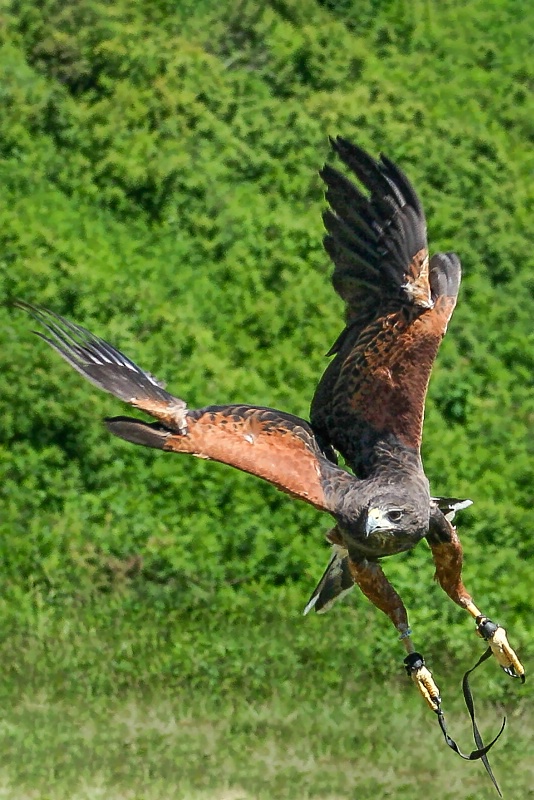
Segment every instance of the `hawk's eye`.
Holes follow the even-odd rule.
[[[402,511],[397,509],[398,510],[392,510],[387,513],[387,517],[390,522],[397,523],[401,520],[403,516],[403,512]]]

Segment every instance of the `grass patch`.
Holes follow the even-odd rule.
[[[95,696],[91,700],[76,694],[59,700],[58,686],[38,693],[14,693],[3,707],[0,741],[3,762],[0,771],[0,797],[60,800],[105,797],[110,799],[135,798],[146,800],[165,797],[205,800],[227,800],[280,798],[369,799],[379,797],[417,798],[423,796],[447,798],[491,798],[495,796],[480,765],[461,762],[446,748],[433,718],[411,691],[368,683],[346,696],[332,691],[322,694],[318,687],[308,687],[313,699],[297,689],[293,694],[275,695],[257,704],[243,700],[238,693],[207,696],[199,691],[160,690],[140,696],[133,693],[120,697]],[[506,797],[533,797],[531,758],[534,736],[533,717],[520,709],[515,712],[508,733],[491,758]],[[453,707],[449,716],[456,735],[469,747],[468,725],[459,707]],[[483,730],[493,730],[497,724],[494,709],[481,714]]]
[[[392,638],[389,651],[375,650],[376,669],[369,670],[369,657],[379,619],[371,608],[356,614],[350,605],[329,617],[302,620],[296,613],[242,606],[236,616],[221,616],[198,609],[189,616],[134,602],[134,598],[108,596],[79,608],[36,606],[24,625],[7,619],[0,650],[5,675],[0,690],[0,796],[16,800],[81,800],[92,798],[150,800],[165,797],[187,800],[354,799],[439,797],[485,800],[496,796],[480,764],[463,763],[445,746],[436,722],[402,672],[402,651]],[[508,715],[508,729],[492,754],[492,763],[506,798],[534,798],[531,751],[534,745],[534,719],[528,702],[529,690],[521,691],[492,664],[486,664],[473,680],[482,735],[489,738],[498,728],[503,709]],[[460,694],[461,669],[437,651],[427,651],[443,694],[451,733],[465,750],[471,749],[470,727]],[[497,706],[492,686],[502,689]],[[472,661],[480,650],[473,637]]]

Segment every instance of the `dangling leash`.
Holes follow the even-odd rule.
[[[447,745],[463,759],[472,761],[480,759],[494,786],[500,797],[503,797],[488,760],[487,754],[500,737],[504,730],[506,723],[506,717],[504,717],[500,730],[490,743],[485,746],[475,719],[475,710],[473,697],[469,683],[469,675],[473,672],[492,655],[492,651],[489,646],[473,667],[464,674],[462,682],[462,688],[465,702],[468,710],[472,725],[474,740],[478,749],[473,751],[468,755],[461,752],[457,744],[448,734],[443,713],[440,706],[437,712],[439,724],[445,739]]]
[[[498,794],[502,795],[486,755],[503,733],[506,723],[506,718],[504,718],[500,730],[490,743],[485,746],[476,722],[474,702],[468,678],[476,669],[493,655],[503,669],[509,676],[520,679],[521,683],[525,683],[525,669],[510,646],[504,629],[483,615],[476,617],[476,633],[487,642],[488,647],[472,668],[466,671],[462,680],[463,695],[471,721],[474,740],[477,748],[468,755],[463,753],[448,732],[442,708],[439,690],[420,653],[412,652],[403,660],[407,673],[415,682],[421,694],[431,709],[436,713],[440,727],[447,745],[464,760],[481,760]]]
[[[462,680],[462,687],[464,698],[472,724],[474,740],[478,749],[473,751],[468,755],[463,754],[459,749],[456,743],[448,734],[446,727],[443,713],[439,704],[437,709],[438,721],[446,742],[449,747],[461,757],[466,760],[481,760],[498,794],[503,797],[488,760],[487,754],[503,733],[506,723],[506,717],[504,717],[500,730],[491,742],[485,746],[475,719],[475,710],[473,697],[469,682],[469,677],[476,669],[493,655],[497,657],[504,671],[513,678],[520,678],[521,683],[525,683],[525,673],[520,674],[513,668],[502,662],[500,657],[501,651],[499,636],[499,632],[505,635],[504,630],[486,617],[481,616],[476,619],[477,632],[489,645],[487,649],[472,668],[466,671]]]
[[[471,720],[474,738],[477,749],[468,754],[462,752],[453,738],[449,735],[446,724],[439,694],[435,694],[436,688],[433,681],[426,686],[425,673],[430,675],[426,668],[424,658],[420,653],[414,652],[408,655],[404,661],[407,673],[413,677],[418,674],[420,688],[428,703],[437,716],[439,725],[447,745],[464,760],[472,761],[481,760],[500,797],[502,795],[486,755],[500,737],[504,730],[506,722],[505,717],[500,730],[490,743],[485,746],[475,719],[474,701],[469,683],[469,675],[492,655],[491,647],[488,648],[473,667],[464,674],[462,684],[464,698]],[[484,631],[480,633],[485,638],[493,633]]]

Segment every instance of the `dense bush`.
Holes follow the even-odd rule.
[[[92,328],[163,379],[192,405],[236,400],[273,405],[303,416],[325,363],[324,354],[340,329],[341,304],[329,285],[330,267],[321,245],[322,188],[317,172],[328,154],[327,134],[340,134],[397,160],[411,176],[426,206],[432,249],[456,249],[466,274],[461,299],[432,377],[423,451],[434,493],[471,496],[476,505],[459,520],[468,556],[466,576],[480,605],[505,619],[524,643],[534,630],[528,616],[533,548],[533,261],[531,245],[533,138],[532,67],[526,57],[532,12],[511,1],[438,4],[391,2],[168,2],[17,0],[1,17],[2,113],[0,120],[0,299],[0,520],[3,592],[6,615],[25,591],[60,600],[120,589],[131,598],[149,586],[172,594],[180,609],[210,606],[215,614],[266,602],[282,584],[297,583],[304,603],[326,555],[320,539],[329,521],[258,481],[221,466],[145,452],[108,437],[99,419],[122,411],[119,403],[93,390],[30,333],[29,320],[11,305],[15,297],[41,303]],[[425,545],[386,566],[411,607],[420,635],[451,642],[461,616],[430,582],[431,570]]]

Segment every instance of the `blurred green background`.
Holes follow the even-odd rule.
[[[17,1],[0,8],[0,532],[1,566],[0,798],[277,798],[492,797],[480,766],[456,762],[402,671],[402,649],[389,622],[355,592],[326,617],[300,615],[329,554],[323,538],[331,520],[254,479],[225,467],[136,448],[107,435],[100,418],[125,412],[120,403],[92,388],[31,334],[32,322],[12,305],[16,298],[42,304],[106,337],[190,404],[257,402],[304,416],[341,323],[342,305],[329,284],[330,266],[321,246],[323,191],[317,171],[329,156],[328,135],[340,134],[396,160],[412,179],[426,207],[431,250],[456,250],[465,270],[460,300],[430,382],[423,454],[433,493],[474,499],[458,521],[466,556],[465,581],[479,607],[504,624],[529,671],[532,646],[534,281],[532,248],[534,104],[534,7],[509,0],[270,0],[117,0]],[[424,545],[383,565],[409,608],[416,643],[432,668],[465,749],[471,749],[458,695],[460,675],[482,651],[468,618],[434,585],[428,547]],[[533,797],[531,689],[513,684],[491,663],[475,679],[485,729],[496,729],[502,708],[512,717],[493,759],[507,797]]]

